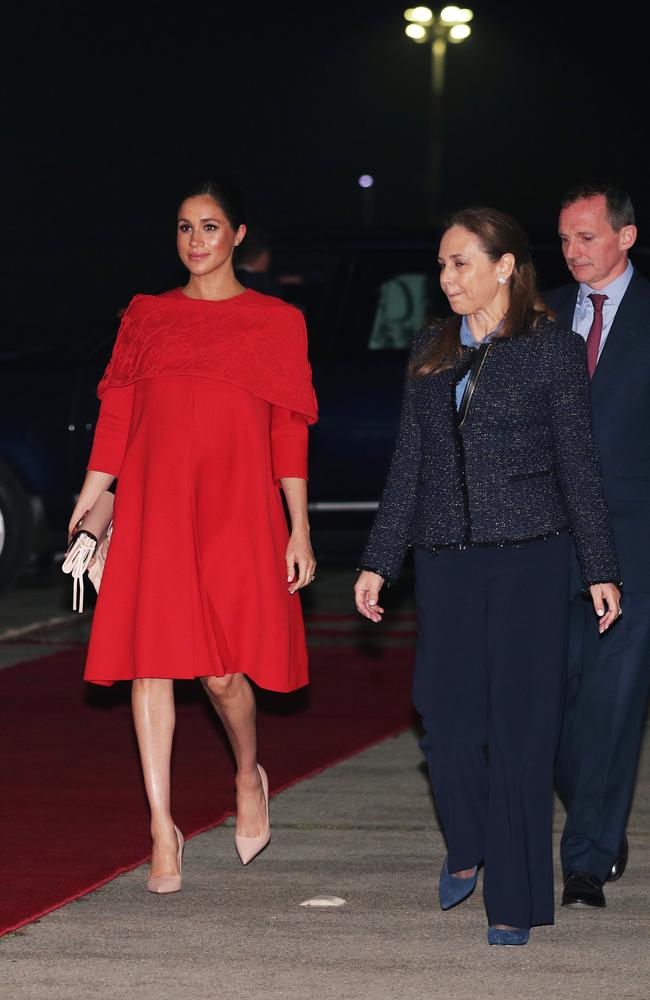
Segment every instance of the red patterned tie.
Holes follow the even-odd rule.
[[[590,378],[593,377],[597,364],[603,325],[603,305],[608,296],[603,294],[590,293],[588,297],[592,300],[594,311],[594,315],[590,329],[586,340],[588,369]]]

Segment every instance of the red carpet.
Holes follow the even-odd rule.
[[[143,863],[149,853],[148,818],[130,718],[129,684],[103,690],[82,683],[84,647],[60,652],[0,671],[0,728],[3,744],[3,799],[0,839],[3,879],[0,901],[0,935],[17,928]],[[268,773],[273,793],[404,728],[411,723],[410,691],[412,650],[392,647],[363,652],[346,646],[318,646],[310,651],[312,682],[308,688],[289,696],[258,692],[261,759]],[[174,756],[173,799],[176,822],[188,837],[222,822],[233,810],[233,766],[219,724],[214,720],[198,682],[176,684],[178,712]]]

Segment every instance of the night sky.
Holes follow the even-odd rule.
[[[226,173],[240,180],[252,220],[276,233],[322,228],[353,229],[361,223],[359,175],[368,172],[376,177],[374,222],[381,227],[426,226],[429,83],[427,50],[404,37],[400,2],[260,6],[172,3],[173,13],[152,0],[129,4],[60,3],[24,5],[4,27],[5,123],[4,191],[9,214],[3,244],[7,322],[98,319],[136,291],[158,291],[175,278],[174,213],[185,186],[208,175]],[[592,7],[477,2],[471,40],[448,50],[444,137],[443,209],[483,201],[513,212],[525,226],[554,228],[559,197],[566,187],[587,175],[611,175],[630,191],[637,209],[641,242],[650,243],[650,196],[643,38],[635,23],[586,19]]]

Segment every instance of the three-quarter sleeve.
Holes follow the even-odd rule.
[[[590,386],[587,369],[585,343],[578,334],[563,334],[559,338],[554,357],[555,365],[550,378],[550,408],[556,459],[556,472],[565,502],[586,589],[593,583],[620,582],[620,573],[611,522],[602,487],[599,457],[593,434],[591,412]]]
[[[271,408],[271,448],[273,477],[276,484],[283,478],[295,478],[308,479],[307,457],[308,453],[308,416],[274,404]]]
[[[95,431],[92,448],[87,469],[102,472],[118,477],[122,466],[129,432],[134,394],[134,384],[128,386],[107,388],[103,394],[98,420]]]

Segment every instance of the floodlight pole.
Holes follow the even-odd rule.
[[[446,38],[442,35],[435,33],[431,45],[431,101],[430,160],[431,212],[434,222],[438,221],[437,216],[441,209],[442,195],[444,113],[445,66],[447,43]]]

